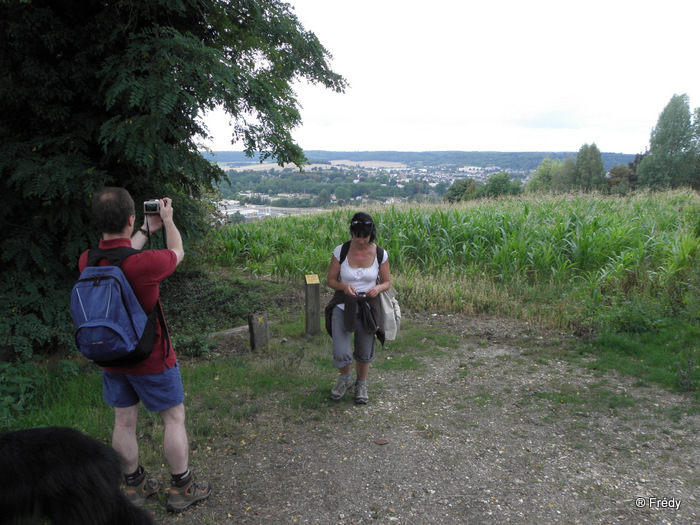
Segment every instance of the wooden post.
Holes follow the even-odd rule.
[[[248,321],[250,336],[251,349],[254,350],[268,346],[269,339],[268,326],[267,312],[251,314],[248,317]]]
[[[314,274],[310,275],[306,275],[305,299],[306,331],[307,334],[314,334],[320,332],[320,320],[321,316],[320,301],[320,282],[318,276]]]

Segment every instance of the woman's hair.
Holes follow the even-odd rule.
[[[352,218],[350,224],[350,232],[356,236],[361,237],[365,237],[369,235],[371,243],[376,239],[376,227],[373,218],[369,214],[362,212],[357,212]]]
[[[92,202],[92,211],[93,219],[100,232],[112,234],[122,232],[127,224],[130,216],[135,215],[135,207],[133,199],[126,189],[113,187],[107,187],[95,193]]]

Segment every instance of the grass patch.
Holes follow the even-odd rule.
[[[14,428],[22,428],[52,426],[70,426],[106,442],[110,442],[113,417],[112,410],[102,401],[102,389],[101,370],[97,366],[82,359],[75,360],[47,361],[38,365],[39,373],[44,377],[38,390],[35,406],[18,416],[9,427]]]
[[[539,399],[544,399],[553,403],[560,404],[581,405],[586,401],[581,397],[579,392],[565,391],[559,392],[539,392],[534,395]]]
[[[397,355],[388,355],[385,359],[377,361],[374,367],[376,369],[386,371],[394,371],[401,370],[405,371],[414,370],[418,370],[424,367],[424,366],[415,355],[399,354]]]
[[[483,391],[473,396],[469,396],[468,398],[472,404],[479,407],[488,406],[502,406],[502,401],[491,393],[486,391]]]
[[[633,333],[605,332],[585,346],[584,350],[596,358],[587,365],[592,369],[605,371],[614,370],[647,382],[655,383],[675,391],[698,392],[700,387],[700,356],[698,352],[700,345],[700,328],[686,323],[677,322],[669,324],[655,332]]]
[[[168,318],[171,327],[177,326],[188,335],[179,344],[195,350],[183,352],[176,346],[185,389],[189,437],[193,450],[212,445],[215,440],[229,441],[234,451],[238,443],[251,440],[248,435],[251,421],[271,426],[282,425],[289,421],[300,422],[317,420],[338,406],[328,398],[337,373],[332,361],[331,341],[325,331],[313,335],[305,334],[305,321],[302,309],[287,309],[268,291],[276,286],[263,282],[257,289],[259,295],[268,297],[265,301],[245,303],[250,307],[267,305],[270,309],[270,344],[265,348],[250,352],[246,332],[228,337],[208,338],[208,331],[229,327],[238,323],[229,317],[233,310],[221,307],[221,302],[208,303],[216,282],[222,282],[219,275],[203,272],[191,274],[196,285],[170,287],[169,302],[183,302],[181,311],[174,307]],[[38,363],[39,385],[34,393],[34,404],[15,417],[7,426],[13,428],[59,425],[77,428],[107,443],[111,441],[113,410],[102,401],[101,370],[74,353],[63,361],[58,358]],[[385,349],[378,348],[374,368],[388,370],[415,370],[422,366],[422,359],[442,355],[446,349],[458,347],[458,339],[437,329],[426,329],[406,321],[398,339]],[[162,455],[162,424],[158,415],[141,408],[137,431],[143,439],[140,452],[146,457]],[[197,316],[192,315],[199,307],[203,311]]]
[[[602,380],[583,389],[576,389],[566,386],[554,391],[543,391],[534,393],[534,397],[539,400],[544,400],[556,405],[567,406],[573,412],[579,412],[587,410],[597,412],[602,412],[633,405],[637,402],[631,395],[623,391],[614,391],[607,387],[607,380]]]
[[[439,357],[447,351],[459,348],[460,338],[454,334],[428,328],[422,325],[404,321],[401,328],[401,336],[395,341],[389,342],[384,351],[378,347],[376,357],[378,357],[373,367],[379,370],[419,370],[425,366],[420,358]]]

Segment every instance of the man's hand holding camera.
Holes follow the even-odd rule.
[[[160,200],[159,215],[153,217],[159,228],[164,227],[166,239],[166,246],[175,252],[177,256],[178,265],[184,258],[184,250],[181,236],[173,220],[173,212],[172,199],[165,197]]]
[[[161,199],[156,199],[144,202],[144,224],[143,229],[150,234],[157,232],[162,228],[165,221],[172,221],[173,217],[172,199],[166,197]]]
[[[142,249],[146,242],[152,234],[164,228],[167,248],[171,249],[176,253],[178,265],[184,257],[184,251],[181,236],[173,220],[173,214],[172,199],[166,197],[161,199],[156,199],[144,202],[144,226],[139,230],[144,236],[136,236],[132,237],[132,246],[137,249]]]

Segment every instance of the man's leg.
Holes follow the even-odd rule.
[[[181,403],[173,407],[160,412],[164,425],[164,451],[166,458],[170,465],[172,477],[168,498],[166,505],[167,510],[175,512],[181,512],[193,504],[209,497],[211,490],[211,485],[206,481],[195,480],[194,476],[188,468],[188,457],[189,447],[185,424],[185,405]]]
[[[115,407],[115,421],[112,442],[113,447],[122,457],[124,461],[123,467],[126,485],[126,496],[135,506],[141,506],[147,498],[158,491],[159,483],[157,479],[148,477],[147,473],[139,464],[139,450],[136,435],[136,427],[138,412],[138,404],[126,408]]]
[[[114,407],[115,419],[112,440],[112,446],[122,457],[124,461],[123,469],[125,474],[129,474],[135,472],[139,466],[139,450],[136,435],[136,426],[138,414],[138,404],[128,407]]]
[[[171,473],[176,475],[185,473],[188,468],[188,462],[189,446],[185,423],[185,412],[184,403],[180,404],[160,412],[161,417],[164,425],[164,452],[166,459],[170,465]]]

